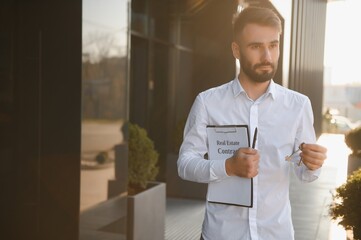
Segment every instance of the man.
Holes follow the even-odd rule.
[[[240,72],[237,78],[228,83],[201,93],[197,96],[188,117],[184,132],[184,140],[180,150],[180,155],[178,161],[178,172],[181,178],[192,181],[206,183],[221,181],[232,176],[238,176],[246,178],[253,178],[253,208],[248,208],[207,202],[202,232],[202,238],[206,240],[250,240],[294,240],[294,232],[291,219],[291,210],[289,198],[289,172],[293,169],[300,181],[311,182],[318,178],[322,166],[326,157],[326,148],[316,144],[311,103],[306,96],[283,87],[275,83],[272,79],[277,69],[277,64],[279,57],[279,42],[281,31],[281,21],[272,10],[261,8],[250,7],[245,9],[234,19],[234,41],[231,46],[234,57],[240,61]],[[229,159],[220,160],[204,159],[208,147],[206,125],[244,125],[248,125],[252,136],[257,126],[258,132],[256,148],[241,148]],[[292,164],[285,161],[285,157],[300,148],[302,164]]]

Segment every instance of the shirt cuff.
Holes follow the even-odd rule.
[[[304,167],[302,176],[302,180],[307,182],[311,182],[319,178],[321,172],[321,168],[314,170],[309,170],[305,165]]]
[[[209,160],[210,162],[210,177],[211,181],[214,180],[221,180],[228,177],[227,172],[226,174],[225,163],[226,159],[222,160]]]

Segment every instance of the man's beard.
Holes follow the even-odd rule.
[[[260,83],[265,82],[271,80],[274,76],[276,72],[277,68],[277,63],[272,63],[268,62],[258,63],[252,66],[252,65],[241,53],[240,58],[240,67],[241,69],[252,81]],[[273,71],[261,71],[261,73],[259,73],[255,70],[260,67],[264,67],[262,66],[270,66],[272,70]]]

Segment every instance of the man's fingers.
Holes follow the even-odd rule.
[[[304,160],[315,164],[320,164],[322,167],[322,165],[324,161],[327,157],[326,152],[327,154],[327,149],[324,147],[320,145],[316,144],[303,144],[302,147],[302,152],[300,155]]]
[[[255,149],[251,148],[240,148],[238,151],[242,153],[247,154],[254,155],[258,153],[259,152]]]
[[[327,157],[326,156],[324,153],[320,152],[317,152],[305,150],[300,154],[301,157],[309,159],[315,159],[323,160]]]
[[[319,169],[322,165],[310,163],[311,162],[307,162],[303,160],[303,162],[306,166],[307,168],[311,170],[315,170]]]
[[[313,149],[321,149],[316,147],[317,148],[308,148],[304,148],[303,147],[302,152],[300,155],[302,158],[303,163],[311,170],[315,170],[319,168],[323,165],[326,158],[326,153],[322,151],[316,151]]]
[[[259,166],[258,165],[260,156],[259,155],[257,150],[249,148],[241,148],[236,151],[236,152],[233,157],[232,157],[226,161],[226,170],[228,175],[236,175],[242,177],[250,178],[255,176],[258,174],[258,170]]]
[[[305,164],[307,163],[318,166],[322,166],[324,162],[324,160],[323,159],[313,158],[307,156],[301,155],[302,159],[302,160]]]
[[[308,151],[306,150],[310,151],[314,151],[317,152],[326,153],[327,151],[328,150],[324,147],[320,145],[316,144],[308,144],[304,143],[303,145],[302,143],[302,151]]]

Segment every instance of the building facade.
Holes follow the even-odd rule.
[[[284,32],[282,36],[280,68],[275,78],[276,82],[308,95],[313,103],[316,132],[320,134],[322,118],[323,52],[326,6],[327,2],[323,0],[308,1],[300,0],[287,1],[288,9],[283,9],[281,1],[189,0],[117,0],[107,1],[75,0],[56,3],[42,0],[5,0],[0,3],[0,85],[0,157],[2,165],[0,169],[2,222],[0,237],[6,239],[65,239],[72,240],[79,239],[79,215],[82,160],[86,154],[92,154],[103,143],[104,149],[119,142],[122,138],[94,135],[93,147],[86,152],[83,135],[95,121],[113,133],[120,130],[122,123],[128,120],[146,128],[160,154],[160,173],[157,180],[167,182],[166,173],[167,169],[166,156],[176,145],[174,132],[178,125],[184,121],[195,97],[198,92],[231,80],[235,77],[236,67],[230,48],[232,39],[231,22],[239,4],[248,4],[274,8],[279,14],[284,24]]]

